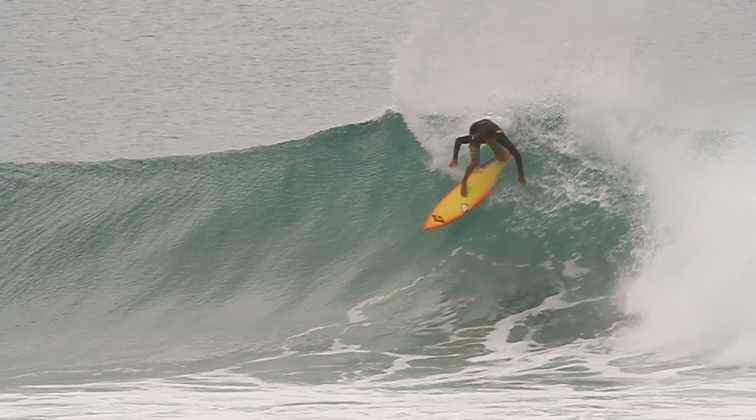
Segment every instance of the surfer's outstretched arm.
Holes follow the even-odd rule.
[[[511,141],[502,133],[501,134],[498,139],[499,144],[506,148],[512,156],[515,159],[518,171],[518,178],[519,182],[522,186],[526,186],[526,181],[524,173],[522,160],[521,156],[519,152]]]
[[[458,155],[462,144],[469,144],[471,139],[471,135],[468,135],[457,138],[455,141],[453,156],[453,158],[448,167],[456,167],[458,163]]]
[[[519,152],[514,145],[505,134],[499,133],[497,140],[497,142],[507,149],[514,159],[515,159],[518,171],[519,176],[524,176],[522,160],[521,156]]]

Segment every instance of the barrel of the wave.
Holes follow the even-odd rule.
[[[493,158],[475,170],[468,179],[467,184],[467,197],[463,197],[460,191],[461,183],[456,185],[437,205],[429,215],[424,225],[424,230],[428,230],[445,226],[457,220],[469,212],[483,202],[484,200],[497,185],[499,173],[503,170],[510,155],[507,151],[506,161],[500,161]]]

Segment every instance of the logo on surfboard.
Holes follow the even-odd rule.
[[[467,203],[462,203],[461,206],[461,210],[466,213],[467,211],[468,213],[471,209],[471,206]]]
[[[433,214],[431,215],[434,221],[440,223],[445,223],[445,221],[442,216],[435,214]]]

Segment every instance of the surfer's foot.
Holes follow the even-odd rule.
[[[464,184],[462,184],[461,187],[461,196],[463,197],[467,197],[467,186]]]

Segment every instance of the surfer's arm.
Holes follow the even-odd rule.
[[[519,152],[515,147],[515,146],[510,143],[511,147],[507,147],[507,149],[514,158],[515,159],[518,171],[518,175],[522,177],[524,174],[523,166],[521,156]]]
[[[467,135],[457,138],[455,141],[455,143],[453,155],[453,160],[458,160],[458,155],[462,144],[469,144],[471,139],[471,135]]]
[[[499,143],[503,145],[515,159],[518,171],[518,180],[520,184],[524,187],[527,182],[524,173],[521,155],[512,142],[502,133],[499,139]]]
[[[517,167],[519,176],[522,177],[524,176],[524,172],[523,167],[521,155],[512,142],[502,133],[502,135],[499,140],[499,143],[507,149],[514,158],[516,162]]]

